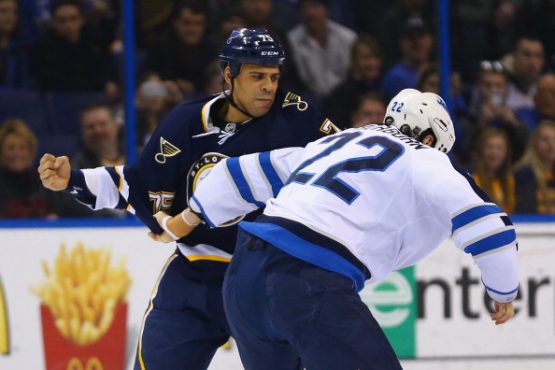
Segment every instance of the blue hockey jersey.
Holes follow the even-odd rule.
[[[271,110],[262,117],[254,118],[243,124],[220,122],[215,113],[225,101],[225,96],[221,94],[178,106],[162,121],[143,151],[138,164],[112,167],[100,167],[95,169],[73,170],[68,189],[79,200],[94,209],[109,208],[126,209],[134,214],[155,233],[162,231],[152,215],[161,210],[173,215],[187,207],[194,189],[212,167],[224,158],[285,147],[302,146],[326,134],[336,132],[336,127],[299,96],[279,90]],[[203,224],[187,237],[177,241],[181,252],[193,260],[206,258],[225,261],[230,258],[235,245],[236,225],[240,219],[228,223],[228,227],[212,230]]]

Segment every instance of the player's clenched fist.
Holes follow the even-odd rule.
[[[491,319],[498,325],[502,324],[514,317],[515,313],[512,303],[503,303],[495,302],[495,312],[491,315]]]
[[[43,186],[51,190],[58,191],[65,190],[67,187],[69,182],[71,166],[67,156],[56,157],[51,154],[45,153],[41,159],[38,170]]]

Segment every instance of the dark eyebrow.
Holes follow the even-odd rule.
[[[271,73],[260,71],[249,71],[249,74],[252,75],[266,75],[275,76],[279,76],[282,74],[279,72]]]

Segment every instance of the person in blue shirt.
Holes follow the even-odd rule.
[[[222,48],[220,60],[224,78],[230,89],[219,94],[177,106],[160,124],[145,147],[138,164],[81,170],[71,169],[66,157],[43,156],[39,168],[43,185],[50,189],[70,191],[80,201],[89,205],[94,209],[107,208],[127,209],[138,217],[155,233],[163,232],[153,215],[160,211],[175,215],[187,207],[195,187],[220,160],[244,154],[292,146],[303,146],[314,139],[336,131],[335,126],[298,95],[278,89],[281,67],[286,56],[280,44],[266,29],[235,29]],[[177,247],[163,268],[146,313],[139,341],[135,369],[206,369],[217,349],[229,339],[230,329],[224,313],[221,293],[224,274],[234,251],[239,218],[228,223],[226,227],[213,230],[203,224],[186,237],[177,241]],[[245,219],[254,219],[255,215],[247,215]]]

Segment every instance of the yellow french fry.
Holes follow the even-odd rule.
[[[42,269],[46,277],[49,277],[51,272],[46,261],[44,260],[42,260],[41,263]]]
[[[97,326],[93,325],[92,326],[90,329],[90,336],[89,338],[91,342],[89,343],[93,343],[99,340],[102,334],[101,335],[100,330]]]
[[[70,337],[73,341],[77,341],[79,335],[80,323],[77,317],[71,317],[69,321],[69,325]]]
[[[114,314],[115,303],[115,299],[109,298],[104,304],[101,317],[98,325],[101,335],[105,333],[109,328],[112,322]]]
[[[60,318],[56,319],[55,320],[55,325],[63,336],[67,338],[70,336],[69,328],[66,321],[64,319]]]
[[[43,304],[49,308],[55,320],[55,325],[63,336],[82,345],[87,345],[97,340],[106,333],[113,321],[116,305],[125,300],[131,285],[131,279],[126,269],[126,258],[121,258],[115,266],[111,266],[112,254],[110,249],[103,247],[94,249],[85,247],[80,241],[75,247],[68,251],[64,243],[60,245],[59,252],[51,266],[45,261],[40,262],[47,281],[39,285],[30,287],[31,292],[39,297]]]
[[[81,326],[79,332],[78,338],[77,339],[77,343],[81,345],[86,345],[91,343],[91,336],[93,324],[92,323],[88,321],[84,321]]]

